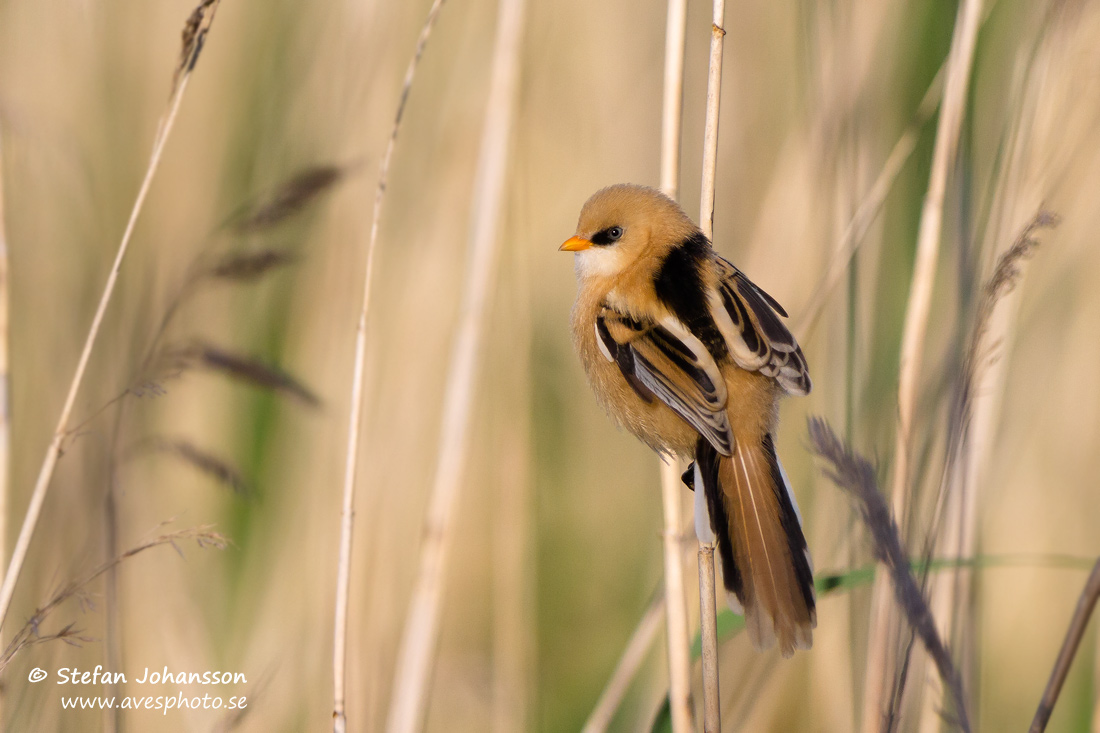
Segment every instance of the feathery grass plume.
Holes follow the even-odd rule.
[[[277,269],[296,263],[299,259],[290,253],[276,249],[262,249],[250,252],[230,253],[213,264],[205,274],[211,278],[242,283],[249,283],[257,281]]]
[[[265,198],[245,204],[227,219],[222,226],[236,234],[252,234],[270,229],[282,223],[301,211],[331,189],[360,165],[356,164],[343,165],[328,164],[312,166],[300,171],[277,187]]]
[[[320,407],[320,400],[309,389],[296,379],[278,368],[251,357],[238,354],[200,341],[184,347],[165,349],[165,363],[181,371],[191,367],[203,367],[223,374],[258,388],[271,390],[294,398],[310,407]]]
[[[257,234],[268,231],[305,208],[343,179],[357,166],[316,165],[306,168],[276,188],[274,192],[265,198],[245,203],[220,226],[238,235]],[[209,247],[200,254],[189,268],[175,296],[171,299],[153,339],[152,351],[179,310],[200,286],[212,280],[219,280],[240,283],[255,283],[276,270],[296,263],[300,258],[286,250],[266,246],[242,251],[230,252],[217,257],[212,256]]]
[[[897,604],[904,613],[911,627],[920,638],[937,668],[946,689],[951,691],[958,725],[964,731],[970,730],[961,678],[937,630],[928,605],[910,570],[910,564],[901,543],[897,525],[879,489],[874,469],[870,462],[855,452],[838,437],[823,418],[812,418],[808,421],[809,435],[815,452],[831,465],[823,471],[825,476],[856,499],[862,517],[872,536],[875,556],[888,568]]]
[[[253,283],[295,260],[283,250],[262,248],[248,252],[232,252],[212,261],[209,251],[202,253],[192,262],[175,294],[168,302],[129,387],[86,420],[82,425],[116,404],[108,457],[109,478],[104,503],[104,533],[105,555],[110,558],[119,552],[118,538],[121,532],[119,515],[119,468],[124,459],[120,452],[127,421],[125,397],[165,394],[163,382],[196,365],[228,374],[232,377],[275,392],[289,395],[311,406],[319,404],[316,397],[297,381],[273,367],[203,344],[194,344],[183,349],[159,348],[175,317],[205,283],[219,280],[239,285]],[[241,496],[250,494],[250,488],[240,471],[223,459],[185,440],[154,437],[142,441],[137,445],[167,453],[190,464]],[[108,670],[119,671],[123,665],[122,654],[118,569],[109,568],[105,577],[106,619],[105,664]],[[121,725],[121,710],[116,708],[109,712],[108,730],[117,730]],[[111,681],[105,694],[122,695],[118,681]]]
[[[264,247],[245,251],[230,252],[217,257],[211,256],[209,252],[203,252],[192,262],[175,293],[170,299],[148,345],[134,381],[156,379],[148,375],[150,371],[156,372],[155,362],[164,359],[165,355],[159,347],[176,316],[204,284],[214,281],[222,281],[237,284],[253,284],[282,268],[297,263],[298,257],[284,250],[271,247]]]
[[[233,251],[217,256],[211,253],[209,247],[197,256],[188,268],[174,295],[169,301],[148,346],[134,381],[139,387],[132,386],[93,413],[93,417],[130,393],[137,397],[140,384],[155,384],[160,377],[157,373],[158,361],[163,361],[164,356],[159,347],[174,319],[194,295],[207,283],[219,281],[237,284],[254,284],[273,273],[298,262],[300,257],[283,249],[265,246],[244,251]],[[269,200],[258,203],[244,204],[235,218],[244,224],[254,223],[256,231],[272,227],[308,205],[321,193],[342,179],[348,168],[333,166],[315,166],[300,173],[279,188]]]
[[[157,382],[165,374],[176,375],[186,366],[186,362],[180,363],[180,355],[168,349],[161,349],[160,345],[176,316],[205,283],[212,281],[221,281],[237,284],[253,284],[282,268],[298,262],[298,258],[284,250],[266,247],[244,252],[230,252],[212,260],[203,253],[192,264],[177,291],[169,301],[148,346],[133,382],[138,383]],[[131,386],[127,391],[134,393]]]
[[[204,46],[206,37],[213,22],[220,0],[201,0],[188,18],[181,33],[181,54],[172,80],[172,96],[176,93],[179,88],[181,80],[191,73]]]
[[[61,452],[63,442],[68,435],[68,424],[94,347],[137,222],[179,111],[183,96],[221,0],[202,0],[184,26],[181,59],[173,75],[172,89],[167,108],[158,125],[149,161],[97,306],[53,434],[40,468],[14,549],[0,588],[0,630],[5,622],[19,577]]]
[[[1093,568],[1081,593],[1062,647],[1056,660],[1049,680],[1041,699],[1028,733],[1042,733],[1046,728],[1077,651],[1084,636],[1087,626],[1100,595],[1100,559],[1098,559]]]
[[[100,415],[129,396],[138,398],[159,397],[168,393],[164,381],[177,378],[197,361],[192,349],[176,347],[159,348],[160,342],[167,332],[171,323],[202,282],[212,279],[241,284],[252,284],[281,268],[295,264],[299,258],[283,250],[266,248],[254,251],[229,253],[209,264],[196,263],[175,296],[170,300],[130,385],[121,392],[98,407],[76,425],[67,429],[67,438],[75,436]],[[311,394],[306,403],[317,404],[316,398]]]
[[[152,450],[171,455],[191,465],[240,496],[248,496],[252,494],[252,488],[239,469],[234,466],[228,461],[205,450],[184,439],[156,436],[140,442],[136,449]]]
[[[997,355],[995,351],[996,344],[984,345],[993,312],[998,302],[1015,289],[1021,274],[1021,263],[1030,256],[1040,243],[1034,236],[1040,229],[1052,229],[1059,225],[1060,217],[1055,213],[1042,209],[1023,229],[1011,247],[1000,256],[992,274],[983,287],[964,364],[965,384],[963,407],[968,407],[973,402],[975,384],[981,372]]]
[[[1060,222],[1060,217],[1052,212],[1041,210],[1023,228],[1012,245],[999,256],[992,273],[982,287],[961,365],[959,384],[951,409],[947,442],[946,463],[941,477],[935,509],[925,541],[923,554],[927,560],[932,555],[947,496],[951,490],[949,483],[959,460],[971,421],[978,387],[985,371],[998,359],[999,343],[986,343],[993,313],[998,303],[1015,289],[1020,279],[1022,262],[1031,256],[1040,243],[1035,236],[1039,230],[1055,228]]]
[[[98,578],[128,559],[158,546],[171,545],[182,557],[182,551],[178,542],[193,541],[200,548],[223,549],[228,546],[228,540],[222,535],[214,531],[209,524],[162,534],[139,544],[98,566],[83,576],[66,584],[54,593],[46,603],[37,608],[21,629],[11,639],[0,656],[0,674],[4,671],[18,653],[29,646],[59,639],[69,644],[90,642],[94,639],[82,636],[70,623],[57,632],[43,636],[40,632],[41,626],[54,610],[67,601],[75,599],[83,611],[92,607],[88,586]]]
[[[366,257],[362,303],[356,329],[355,354],[350,399],[349,421],[341,506],[341,524],[334,612],[333,686],[333,733],[344,733],[347,726],[345,705],[346,697],[346,655],[352,540],[354,521],[355,484],[364,396],[363,384],[365,370],[367,325],[373,280],[374,257],[376,253],[382,207],[388,182],[389,171],[406,106],[419,63],[445,0],[434,0],[421,28],[413,55],[407,66],[397,107],[380,168],[374,200],[372,218]]]

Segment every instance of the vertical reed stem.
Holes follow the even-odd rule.
[[[1077,650],[1080,645],[1093,611],[1100,596],[1100,560],[1098,560],[1088,578],[1080,596],[1062,647],[1057,658],[1030,728],[1030,733],[1042,733],[1045,729],[1070,669]]]
[[[690,679],[690,658],[688,646],[688,621],[681,549],[683,524],[679,462],[661,463],[661,483],[664,526],[663,533],[664,580],[667,603],[666,620],[671,714],[674,733],[693,731]],[[683,99],[683,75],[686,23],[686,0],[668,0],[667,11],[662,113],[662,129],[660,169],[660,188],[673,199],[678,199]]]
[[[704,733],[721,733],[719,670],[717,654],[717,640],[714,547],[712,544],[700,544],[698,554],[701,631],[702,665],[704,685],[703,695],[704,711]]]
[[[679,198],[679,177],[683,100],[683,76],[686,29],[687,0],[669,0],[667,7],[662,113],[662,129],[660,169],[660,187],[665,194],[674,199]]]
[[[725,32],[724,25],[725,0],[714,0],[708,77],[700,205],[700,226],[707,239],[713,239],[713,227],[723,49]],[[707,629],[716,630],[715,581],[714,576],[713,545],[701,543],[699,551],[700,605],[702,636],[704,729],[706,733],[720,731],[719,672],[718,668],[716,632],[708,634]],[[698,485],[696,491],[703,490]]]
[[[947,176],[954,160],[964,111],[977,34],[981,19],[981,0],[965,0],[959,8],[947,65],[944,95],[940,110],[927,193],[924,200],[918,237],[916,258],[903,331],[899,372],[898,413],[892,489],[892,510],[904,538],[910,475],[909,452],[920,372],[920,362],[926,334],[940,243]],[[893,680],[896,666],[895,638],[898,618],[892,606],[889,580],[885,573],[878,573],[872,595],[871,622],[864,690],[863,729],[865,733],[878,730],[885,705],[887,684]]]
[[[447,559],[453,537],[453,522],[467,457],[474,389],[480,363],[485,322],[494,281],[499,241],[498,228],[501,215],[517,87],[525,0],[500,0],[490,88],[474,191],[469,265],[445,390],[438,461],[429,501],[418,572],[400,645],[387,727],[389,733],[413,733],[422,729],[427,709],[429,680],[438,638]]]
[[[0,134],[0,568],[7,560],[7,528],[10,474],[10,414],[9,391],[9,262],[6,232],[5,200],[3,182],[3,136]]]
[[[0,589],[0,629],[6,619],[14,593],[15,585],[20,575],[46,496],[68,429],[69,422],[106,310],[111,298],[140,213],[160,162],[163,151],[176,119],[184,93],[190,79],[194,56],[186,64],[179,82],[175,87],[166,115],[160,122],[154,141],[152,153],[92,321],[55,429],[41,466],[11,558]]]
[[[418,65],[444,0],[435,0],[421,29],[414,52],[406,71],[394,121],[381,165],[374,201],[371,228],[367,248],[362,305],[356,331],[356,343],[350,401],[348,439],[342,496],[340,545],[338,561],[335,606],[333,664],[334,686],[333,729],[336,733],[346,732],[346,658],[352,539],[354,527],[354,504],[361,421],[363,410],[363,383],[365,368],[367,326],[373,277],[373,266],[379,231],[381,210],[388,181],[388,175],[405,108]]]
[[[694,731],[692,710],[688,620],[683,568],[684,564],[681,548],[683,528],[680,492],[681,488],[679,461],[661,463],[662,502],[664,519],[663,540],[664,580],[666,599],[666,620],[669,675],[669,701],[674,733]]]
[[[9,302],[10,298],[8,246],[6,236],[5,200],[3,182],[3,135],[0,133],[0,568],[7,561],[7,530],[10,484],[10,443],[9,340]],[[3,710],[3,699],[0,697],[0,717]]]
[[[508,296],[497,310],[508,314],[503,320],[495,346],[489,352],[507,359],[512,368],[497,375],[494,430],[499,448],[492,512],[493,556],[492,667],[493,682],[491,732],[510,733],[531,729],[537,665],[536,560],[534,549],[534,501],[531,471],[531,367],[530,348],[532,343],[530,249],[518,247],[503,255],[510,269],[498,278]]]
[[[704,234],[710,239],[713,234],[713,227],[716,172],[723,50],[725,33],[724,26],[724,0],[714,0],[708,76],[706,116],[705,121],[700,210],[700,219],[699,224]]]
[[[942,96],[942,82],[945,66],[941,67],[921,101],[913,118],[894,145],[876,179],[860,201],[857,208],[845,227],[826,267],[826,271],[792,330],[800,342],[808,340],[809,335],[821,314],[829,297],[846,271],[860,245],[882,208],[894,182],[915,148],[922,128],[938,107]]]

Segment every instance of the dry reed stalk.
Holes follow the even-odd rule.
[[[800,341],[806,340],[824,309],[829,297],[843,276],[871,226],[879,214],[896,179],[915,148],[922,128],[939,106],[942,93],[943,66],[941,66],[921,101],[914,116],[893,147],[871,187],[863,197],[839,238],[826,269],[826,273],[811,296],[793,330]]]
[[[1100,657],[1100,652],[1094,651],[1093,670],[1093,706],[1091,722],[1090,733],[1100,733],[1100,688]],[[1100,646],[1100,636],[1097,639],[1097,645]]]
[[[981,13],[981,0],[967,0],[960,7],[951,49],[947,63],[947,77],[933,154],[928,188],[922,209],[915,264],[906,312],[899,369],[898,418],[894,473],[891,493],[893,510],[901,527],[905,525],[907,492],[909,479],[908,448],[913,422],[922,354],[930,311],[941,235],[947,176],[954,160],[965,107],[970,73]]]
[[[981,15],[981,0],[966,0],[960,7],[951,49],[947,63],[944,97],[937,129],[928,187],[922,209],[916,256],[903,333],[899,371],[898,419],[894,474],[891,493],[893,510],[901,526],[905,525],[905,503],[909,477],[908,455],[909,437],[912,428],[922,353],[925,339],[940,244],[947,177],[955,157],[965,106],[974,51]]]
[[[8,246],[6,236],[5,200],[3,182],[3,160],[2,151],[3,137],[0,133],[0,567],[3,567],[7,559],[7,529],[10,485],[10,409],[9,396],[10,392],[9,357],[9,303],[10,299]],[[2,699],[0,699],[0,712],[2,712]]]
[[[1010,246],[999,255],[990,275],[982,286],[963,356],[959,384],[951,411],[946,457],[931,525],[923,554],[926,559],[931,559],[937,540],[941,541],[939,556],[972,558],[976,551],[978,472],[983,461],[977,454],[978,449],[988,449],[990,426],[975,424],[981,418],[988,420],[989,410],[999,400],[1000,390],[987,388],[994,381],[992,371],[1004,365],[1004,344],[1010,333],[1010,321],[1007,317],[995,318],[1006,309],[997,307],[1015,291],[1022,273],[1021,267],[1040,243],[1035,237],[1039,230],[1058,226],[1059,216],[1041,209],[1023,228]],[[961,568],[951,577],[938,577],[929,580],[928,594],[934,615],[940,619],[945,635],[957,626],[962,609],[963,581],[970,575],[968,570]],[[939,729],[940,716],[933,706],[925,704],[920,730],[930,733]]]
[[[10,470],[9,462],[10,456],[9,351],[9,262],[6,229],[5,203],[3,177],[2,135],[0,135],[0,568],[7,560],[7,534]]]
[[[421,58],[443,4],[444,0],[434,0],[419,34],[414,53],[406,69],[395,117],[380,168],[373,208],[371,228],[367,247],[362,304],[356,330],[356,343],[351,390],[347,448],[342,497],[340,546],[338,560],[336,593],[335,597],[333,666],[334,684],[333,729],[336,733],[346,732],[346,657],[352,541],[354,525],[354,498],[360,437],[360,426],[364,400],[363,387],[365,367],[367,326],[373,277],[373,266],[379,231],[380,217],[392,159],[411,87]]]
[[[510,733],[530,728],[530,703],[534,664],[531,640],[535,629],[534,596],[531,568],[533,564],[529,529],[532,517],[530,483],[528,474],[529,438],[526,428],[502,435],[495,507],[497,516],[494,522],[493,645],[493,681],[491,730],[495,733]],[[528,405],[526,378],[523,384],[510,390],[516,399],[511,404]],[[526,375],[526,364],[516,363],[517,372]],[[520,344],[513,338],[509,343],[510,348],[520,349]]]
[[[891,150],[876,179],[861,201],[842,233],[826,268],[826,273],[811,296],[793,330],[799,340],[805,340],[823,311],[829,297],[847,270],[848,266],[882,208],[894,182],[915,148],[922,128],[939,107],[943,94],[943,82],[947,65],[946,61],[941,65],[921,100],[913,117]],[[992,0],[979,23],[984,24],[997,1]]]
[[[124,407],[121,403],[115,414],[108,457],[108,476],[103,508],[104,524],[104,557],[109,560],[119,554],[119,518],[117,453],[122,425]],[[123,655],[119,598],[119,575],[118,566],[108,568],[104,581],[105,615],[104,664],[109,672],[120,672],[123,666]],[[104,733],[117,733],[122,725],[122,710],[112,709],[104,714]],[[113,697],[121,697],[121,683],[113,677],[104,684],[103,695]]]
[[[704,133],[699,225],[708,239],[712,238],[713,228],[716,167],[717,167],[718,135],[724,38],[724,0],[714,0],[712,14],[712,22],[707,91],[707,102]]]
[[[1098,599],[1100,599],[1100,558],[1091,572],[1083,589],[1064,641],[1030,728],[1030,733],[1042,733],[1045,729],[1081,642]]]
[[[682,547],[682,495],[681,469],[678,461],[661,462],[661,484],[663,515],[663,548],[666,613],[667,649],[670,686],[670,706],[674,733],[686,732],[693,729],[691,694],[690,658],[688,646],[688,613],[684,583]],[[678,199],[683,101],[683,74],[686,28],[686,0],[669,0],[667,7],[660,160],[660,188],[671,198]]]
[[[925,553],[930,557],[935,542],[940,542],[939,555],[972,558],[978,550],[979,501],[983,495],[982,478],[986,472],[1001,411],[1010,345],[1014,337],[1019,299],[1012,296],[1018,261],[1027,257],[1035,243],[1030,237],[1038,228],[1057,225],[1057,217],[1040,211],[998,260],[981,293],[949,417],[946,460]],[[1015,225],[1012,212],[1039,208],[1043,196],[1045,173],[1036,180],[1026,172],[1028,159],[1034,157],[1036,110],[1042,106],[1036,97],[1043,86],[1052,22],[1061,12],[1053,5],[1046,7],[1043,20],[1036,27],[1032,51],[1022,53],[1013,78],[1018,80],[1007,108],[1022,110],[1003,133],[997,154],[999,161],[991,173],[988,212],[981,226],[987,231]],[[948,576],[928,578],[928,591],[935,614],[944,625],[944,633],[959,641],[959,664],[965,676],[977,665],[978,641],[973,629],[976,619],[974,576],[971,570],[962,569]],[[934,677],[923,707],[921,733],[934,733],[940,729],[940,718],[934,702],[937,698]],[[987,238],[995,250],[999,233]],[[997,305],[1001,298],[1012,302]]]
[[[447,561],[453,536],[454,516],[467,458],[474,390],[479,370],[485,324],[497,266],[500,223],[517,92],[525,0],[500,0],[489,92],[474,188],[469,267],[466,273],[458,325],[446,381],[437,464],[429,501],[418,572],[399,648],[387,728],[390,733],[413,733],[422,729],[427,708],[429,679],[438,639]]]
[[[724,26],[725,0],[714,0],[712,8],[712,21],[703,148],[699,224],[707,239],[713,239],[713,225],[719,125],[723,50],[725,33]],[[706,733],[716,730],[713,721],[717,720],[720,729],[720,698],[717,650],[717,633],[703,638],[703,708],[706,721],[711,724],[705,727]],[[714,577],[713,546],[703,547],[701,542],[699,554],[700,629],[716,628],[715,585]],[[713,664],[705,664],[708,657],[713,660]],[[703,487],[697,486],[695,491],[700,491]]]
[[[631,636],[610,678],[582,729],[582,733],[604,733],[610,725],[614,716],[641,666],[649,649],[658,633],[665,608],[665,596],[658,592],[650,603]]]
[[[940,542],[939,555],[971,558],[978,552],[979,502],[984,495],[982,479],[987,470],[1004,398],[1004,385],[1020,299],[1013,294],[1020,265],[1038,243],[1032,238],[1038,229],[1058,225],[1058,216],[1040,210],[1022,229],[1014,243],[999,256],[988,281],[983,283],[968,341],[964,346],[960,375],[948,421],[946,467],[943,471],[925,553],[930,557],[935,542]],[[998,162],[990,174],[987,210],[980,230],[995,232],[986,236],[988,250],[997,250],[1001,229],[1016,226],[1014,212],[1038,209],[1051,176],[1049,159],[1038,177],[1028,164],[1035,156],[1036,123],[1043,105],[1038,98],[1047,78],[1050,47],[1061,45],[1050,40],[1062,11],[1053,4],[1042,10],[1043,19],[1035,26],[1032,49],[1018,53],[1012,94],[1007,109],[1021,110],[1003,132],[997,151]],[[936,615],[944,625],[944,633],[959,641],[959,665],[965,675],[971,674],[977,662],[979,640],[974,631],[977,613],[973,570],[961,569],[947,576],[928,578],[928,592]],[[934,704],[924,703],[921,733],[938,732],[940,720]],[[934,702],[936,692],[924,696]]]
[[[712,694],[708,694],[706,685],[704,689],[703,729],[704,733],[721,733],[721,723],[719,691],[719,673],[717,651],[717,641],[714,546],[710,544],[701,544],[698,551],[698,566],[700,593],[700,605],[702,671],[704,681],[712,680]]]
[[[966,100],[977,35],[981,19],[981,0],[966,0],[960,5],[946,67],[946,78],[933,152],[929,182],[922,209],[916,255],[903,332],[899,370],[898,406],[891,504],[900,527],[905,528],[910,470],[908,456],[920,371],[920,360],[926,335],[940,242],[947,177],[955,156]],[[897,619],[890,596],[889,580],[881,574],[875,581],[872,593],[871,617],[865,678],[862,728],[865,733],[878,730],[886,696],[887,684],[893,680],[896,664],[894,642]]]
[[[670,459],[668,463],[661,461],[660,468],[663,522],[662,536],[664,581],[666,604],[666,643],[668,659],[670,708],[674,733],[688,732],[694,729],[692,709],[688,613],[684,576],[682,503],[681,498],[682,487],[680,462]]]
[[[533,720],[531,711],[536,687],[536,558],[534,554],[534,500],[531,476],[531,415],[528,406],[532,399],[530,349],[532,338],[530,263],[530,248],[519,247],[506,250],[508,270],[499,277],[503,287],[501,306],[496,310],[507,314],[491,353],[506,354],[513,368],[498,374],[495,415],[496,453],[500,459],[494,474],[496,484],[493,502],[493,575],[492,646],[493,678],[491,730],[495,733],[509,733],[531,729]]]
[[[610,723],[656,634],[661,611],[665,611],[668,662],[670,684],[669,701],[674,733],[694,728],[690,687],[690,657],[688,645],[688,615],[684,582],[682,551],[683,530],[680,469],[678,462],[662,463],[660,468],[663,522],[664,596],[656,598],[640,620],[611,677],[583,729],[585,733],[602,733]],[[678,200],[683,98],[683,73],[686,31],[686,0],[669,0],[667,6],[660,162],[660,189],[670,197]],[[666,610],[665,598],[674,599]]]
[[[6,619],[18,579],[43,506],[53,473],[60,455],[75,402],[108,305],[111,299],[137,221],[176,119],[186,89],[210,28],[220,0],[202,0],[185,24],[181,57],[174,76],[172,90],[167,109],[158,124],[151,156],[90,327],[56,427],[42,463],[11,558],[0,589],[0,629]]]
[[[668,0],[667,8],[663,86],[660,164],[660,189],[672,199],[679,199],[679,179],[683,102],[683,76],[685,48],[687,0]]]

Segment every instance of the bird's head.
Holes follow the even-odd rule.
[[[601,189],[583,205],[575,235],[560,246],[560,251],[575,252],[578,277],[616,277],[637,263],[651,258],[661,260],[670,250],[698,231],[694,224],[677,203],[656,189],[632,184],[620,184]]]

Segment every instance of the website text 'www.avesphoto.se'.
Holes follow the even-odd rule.
[[[61,697],[62,709],[109,709],[158,710],[167,715],[168,711],[185,709],[230,710],[242,709],[246,707],[246,696],[233,696],[225,699],[220,696],[205,695],[188,697],[180,690],[176,696],[127,696],[119,698],[115,697]]]

